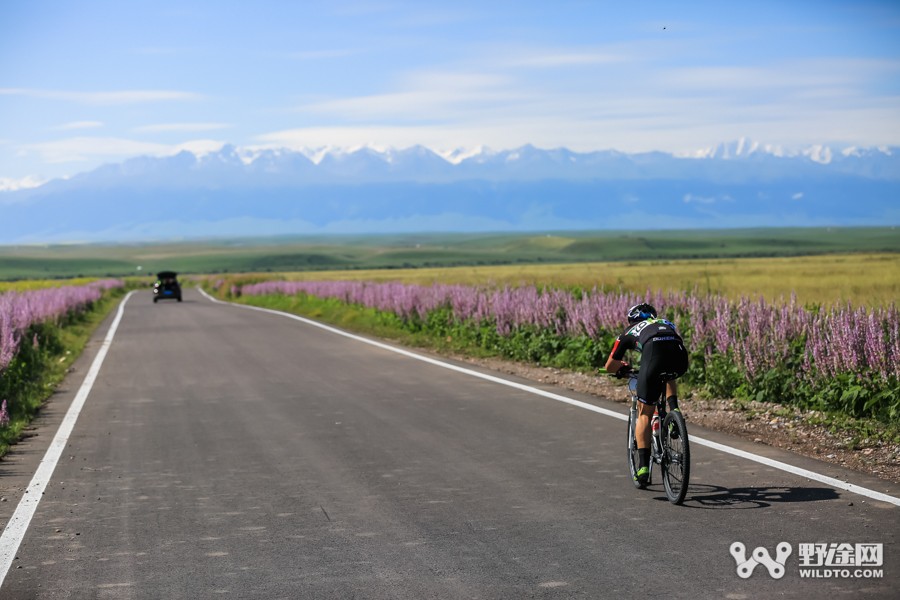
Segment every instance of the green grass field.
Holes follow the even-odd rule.
[[[372,236],[312,236],[301,238],[250,239],[156,244],[39,246],[0,246],[0,281],[81,277],[132,276],[166,270],[197,274],[210,273],[268,272],[414,268],[489,265],[526,265],[661,260],[783,257],[862,252],[875,253],[900,252],[900,231],[892,227],[874,228],[835,228],[622,232],[553,232],[538,234],[419,234]]]
[[[427,285],[438,283],[481,285],[526,285],[591,288],[640,292],[652,289],[720,294],[733,298],[744,296],[775,301],[795,295],[802,304],[830,304],[850,301],[855,305],[887,305],[900,299],[900,254],[846,254],[796,257],[717,259],[556,264],[528,264],[437,268],[304,272],[279,273],[286,279],[394,281]]]

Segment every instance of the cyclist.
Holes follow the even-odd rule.
[[[614,373],[620,378],[628,376],[633,368],[623,359],[627,350],[636,350],[642,353],[636,389],[639,401],[639,415],[635,425],[635,437],[639,458],[639,466],[635,478],[638,483],[645,485],[649,477],[650,438],[651,434],[650,422],[658,399],[665,388],[667,404],[671,410],[678,410],[677,387],[675,380],[686,372],[688,365],[688,354],[674,324],[667,320],[658,318],[656,309],[651,304],[641,303],[632,307],[627,314],[629,328],[617,338],[605,366],[607,372]],[[664,412],[659,419],[664,418]]]

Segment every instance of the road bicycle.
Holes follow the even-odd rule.
[[[634,485],[641,490],[651,484],[654,464],[659,464],[667,497],[674,504],[681,504],[686,496],[690,474],[690,452],[689,441],[685,419],[679,410],[666,411],[664,391],[656,401],[656,409],[651,424],[652,429],[651,442],[650,474],[645,485],[641,483],[636,478],[639,462],[635,433],[635,426],[638,415],[637,379],[638,371],[632,371],[629,375],[628,387],[631,398],[627,432],[627,449],[629,469]]]

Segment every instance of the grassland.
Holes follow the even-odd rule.
[[[96,280],[96,278],[75,278],[71,279],[28,279],[12,281],[0,281],[0,293],[11,291],[25,291],[64,286],[73,286],[84,285]]]
[[[655,289],[721,294],[733,298],[744,296],[775,301],[795,295],[801,304],[830,304],[850,301],[855,305],[885,305],[900,299],[900,254],[848,254],[799,257],[697,260],[650,261],[556,264],[527,264],[438,268],[303,272],[281,273],[280,277],[299,280],[344,280],[397,281],[427,285],[434,283],[453,283],[479,285],[542,285],[642,292],[650,288]]]
[[[870,253],[900,252],[900,230],[890,227],[874,228],[830,228],[625,232],[552,232],[537,234],[420,234],[373,236],[312,236],[301,238],[276,238],[154,244],[38,246],[0,247],[0,280],[126,276],[171,269],[183,273],[277,272],[501,265],[526,265],[700,259],[706,260],[763,257],[784,257],[863,252]]]
[[[828,303],[850,301],[856,304],[881,305],[900,299],[900,230],[892,227],[862,228],[758,229],[718,231],[592,232],[532,234],[439,234],[250,239],[157,244],[0,247],[0,282],[19,280],[18,286],[48,285],[21,281],[84,277],[127,277],[137,283],[149,283],[154,272],[172,269],[183,274],[222,274],[253,273],[294,278],[396,280],[428,284],[435,282],[464,283],[530,284],[644,291],[647,287],[777,299],[795,293],[802,303]],[[10,285],[0,283],[0,292]]]

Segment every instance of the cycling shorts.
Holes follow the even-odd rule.
[[[636,390],[639,400],[646,404],[655,404],[665,390],[665,382],[673,380],[681,376],[688,370],[688,355],[682,341],[676,337],[661,336],[647,341],[643,346]]]

